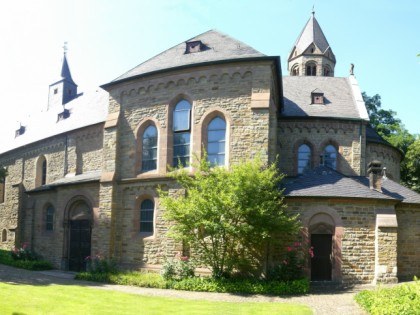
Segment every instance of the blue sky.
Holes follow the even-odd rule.
[[[68,41],[68,58],[73,78],[79,86],[79,91],[86,91],[108,82],[153,56],[179,43],[211,29],[216,29],[248,44],[266,55],[280,56],[283,74],[287,74],[287,57],[296,39],[309,18],[314,4],[316,17],[322,28],[337,59],[335,76],[348,76],[350,63],[355,63],[355,73],[362,91],[366,91],[368,95],[381,94],[384,108],[394,110],[411,133],[420,133],[420,123],[417,115],[420,110],[420,58],[416,57],[420,50],[420,0],[361,0],[343,1],[321,0],[142,0],[95,0],[49,1],[5,1],[0,12],[0,81],[0,107],[1,127],[14,129],[25,116],[45,109],[47,104],[48,86],[58,78],[63,52],[63,42]]]

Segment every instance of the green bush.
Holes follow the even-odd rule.
[[[420,283],[416,278],[414,283],[404,284],[398,285],[392,288],[387,288],[379,287],[378,289],[370,291],[366,290],[359,293],[355,296],[356,301],[368,312],[373,315],[391,315],[395,314],[406,315],[413,315],[420,314]]]
[[[8,265],[19,268],[30,270],[49,270],[53,269],[53,267],[51,263],[47,261],[38,258],[34,259],[23,259],[24,255],[20,255],[20,258],[17,258],[17,259],[12,256],[12,252],[9,250],[4,250],[0,249],[0,263],[3,264]]]
[[[218,279],[203,277],[189,277],[178,280],[174,279],[165,280],[162,276],[156,273],[152,273],[130,272],[113,274],[107,273],[94,273],[84,272],[77,275],[75,279],[101,282],[124,285],[130,285],[142,287],[161,288],[180,290],[207,292],[235,293],[252,294],[286,295],[297,294],[306,294],[309,290],[309,281],[305,279],[284,282],[278,281],[272,281],[248,279]]]
[[[115,273],[119,270],[117,270],[116,262],[111,258],[112,259],[107,259],[99,254],[97,254],[93,256],[89,256],[85,258],[87,269],[89,271],[95,273],[105,273],[103,274],[111,273]]]
[[[165,280],[169,280],[178,279],[178,280],[186,278],[194,277],[194,273],[195,267],[194,263],[190,260],[188,256],[183,256],[178,252],[173,259],[167,260],[165,262],[162,269],[161,274]]]

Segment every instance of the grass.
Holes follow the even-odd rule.
[[[125,293],[80,286],[68,286],[60,285],[40,286],[4,283],[0,283],[0,297],[1,313],[18,315],[29,314],[51,314],[58,315],[62,314],[83,315],[91,314],[112,315],[125,314],[123,315],[138,314],[156,315],[161,314],[184,315],[193,314],[197,315],[204,314],[219,314],[230,315],[239,314],[243,315],[250,314],[281,314],[308,315],[313,313],[308,307],[294,304],[272,303],[252,303],[244,302],[236,303],[189,300],[158,297],[148,297]]]
[[[420,283],[417,279],[415,282],[398,285],[392,288],[386,288],[380,287],[375,290],[366,290],[359,293],[355,296],[356,301],[370,314],[375,315],[392,315],[396,314],[403,315],[420,315]]]

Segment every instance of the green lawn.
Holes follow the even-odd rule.
[[[238,314],[244,315],[249,314],[279,314],[308,315],[313,313],[308,307],[299,305],[272,303],[239,303],[215,302],[188,300],[158,297],[148,297],[80,286],[51,285],[47,286],[0,283],[0,302],[1,314],[9,315],[63,314],[67,315],[88,314],[115,315],[122,314],[126,315],[133,314],[180,314],[184,315],[191,314],[221,314],[225,315]]]

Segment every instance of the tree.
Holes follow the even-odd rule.
[[[214,278],[229,275],[234,271],[258,272],[264,258],[264,254],[269,244],[283,239],[279,234],[287,235],[288,240],[299,233],[300,225],[296,216],[290,216],[285,213],[282,192],[278,187],[283,176],[279,174],[275,163],[265,167],[260,158],[233,165],[230,170],[224,167],[212,167],[206,158],[202,158],[194,165],[196,169],[194,175],[190,176],[185,170],[179,169],[172,172],[172,176],[185,190],[185,195],[174,197],[164,190],[159,191],[161,203],[165,209],[164,218],[174,223],[170,230],[170,235],[176,240],[188,245],[198,263],[210,267]]]
[[[381,108],[381,97],[377,94],[372,97],[368,96],[364,91],[362,94],[369,116],[371,127],[375,129],[379,135],[383,137],[387,141],[402,152],[404,156],[408,152],[409,148],[415,141],[415,136],[410,133],[404,126],[399,118],[396,117],[397,113],[392,110],[385,110]],[[409,162],[407,155],[406,157],[401,163],[400,168],[401,178],[401,182],[409,187],[412,187],[410,183],[413,176],[411,173],[412,169],[408,166]]]
[[[410,146],[407,151],[405,158],[405,163],[407,171],[407,174],[405,175],[404,182],[406,186],[420,193],[420,138],[418,137]]]

